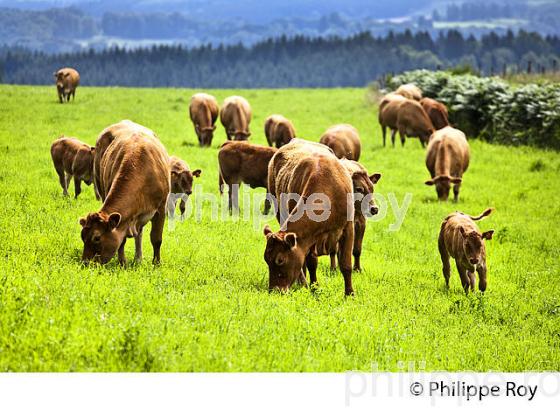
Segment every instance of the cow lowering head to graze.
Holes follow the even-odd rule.
[[[407,137],[418,137],[423,148],[428,143],[430,136],[434,133],[435,129],[430,119],[420,103],[414,100],[406,100],[399,105],[397,111],[397,125],[402,145],[404,146],[406,136]]]
[[[118,250],[119,264],[126,265],[124,249],[127,238],[134,237],[136,247],[135,262],[142,260],[142,234],[144,225],[151,220],[151,232],[150,237],[154,252],[153,263],[160,263],[160,250],[165,217],[165,208],[170,189],[170,178],[169,159],[165,149],[158,139],[152,135],[139,131],[115,139],[107,149],[100,162],[100,189],[104,196],[104,201],[100,210],[80,219],[82,230],[81,234],[84,245],[82,258],[83,262],[94,261],[104,264],[108,263]]]
[[[420,88],[413,84],[409,83],[410,84],[405,84],[398,87],[395,93],[403,96],[408,99],[419,101],[422,99],[422,92]]]
[[[430,98],[421,98],[420,103],[428,115],[434,126],[436,130],[441,129],[449,125],[448,116],[448,111],[446,106],[440,102]]]
[[[345,158],[358,161],[361,153],[361,141],[357,129],[351,125],[347,124],[340,124],[329,127],[321,137],[319,142],[331,148],[336,156],[340,159]]]
[[[195,129],[195,130],[200,146],[211,146],[214,132],[216,128],[215,124],[217,120],[219,111],[218,103],[215,97],[204,93],[197,93],[192,96],[189,108],[190,117]]]
[[[234,208],[238,210],[238,194],[239,184],[244,183],[250,185],[251,188],[267,188],[268,184],[268,172],[269,162],[278,149],[271,147],[267,147],[243,141],[226,141],[221,147],[218,153],[219,167],[219,183],[220,195],[223,191],[224,184],[228,185],[228,205],[230,213]],[[271,206],[270,202],[266,199],[264,213],[268,214]]]
[[[354,237],[353,220],[352,180],[348,171],[329,148],[321,144],[295,139],[290,143],[280,148],[269,163],[268,188],[279,203],[276,215],[281,227],[278,232],[273,232],[267,225],[264,230],[266,238],[266,246],[264,258],[269,268],[269,289],[287,290],[297,279],[305,283],[305,277],[302,271],[304,264],[309,272],[311,284],[316,284],[317,256],[329,254],[338,247],[339,264],[344,278],[346,295],[353,295],[351,262]],[[322,203],[317,205],[316,198]],[[300,197],[297,201],[294,196]]]
[[[492,230],[481,232],[474,221],[480,220],[489,215],[494,210],[490,208],[484,211],[481,215],[474,217],[458,212],[451,213],[443,222],[441,226],[438,242],[438,246],[443,266],[443,273],[447,287],[449,287],[450,271],[449,257],[455,258],[458,273],[459,272],[463,288],[467,294],[470,288],[474,292],[475,284],[475,277],[474,272],[477,271],[479,278],[479,291],[485,292],[487,285],[486,251],[484,241],[492,239],[494,231]]]
[[[60,184],[63,189],[63,194],[68,195],[68,186],[71,178],[74,178],[75,196],[76,199],[81,192],[81,181],[85,182],[88,186],[92,183],[93,177],[93,165],[95,148],[74,138],[61,136],[51,144],[51,155],[55,169],[59,177]]]
[[[177,201],[180,197],[180,208],[181,216],[184,216],[185,210],[185,202],[192,193],[193,182],[195,177],[199,178],[202,172],[199,168],[193,171],[192,172],[186,162],[175,156],[171,156],[169,159],[169,164],[171,175],[171,194],[169,197],[167,204],[167,210],[168,216],[173,219]]]
[[[271,115],[266,119],[264,129],[266,138],[269,146],[276,146],[277,149],[288,143],[296,137],[295,129],[291,121],[281,115]]]
[[[249,127],[252,115],[251,112],[251,108],[248,102],[245,98],[238,96],[233,96],[225,99],[220,112],[220,120],[225,129],[228,140],[234,140],[241,141],[248,140],[249,136],[251,135]]]
[[[426,165],[432,178],[424,183],[427,185],[435,185],[439,200],[444,201],[448,199],[451,184],[454,184],[454,200],[458,201],[459,192],[464,172],[468,169],[470,158],[469,146],[464,133],[457,129],[448,126],[435,132],[431,138],[427,149],[426,160]]]
[[[66,67],[67,68],[62,68],[55,72],[53,74],[55,78],[58,95],[60,103],[69,102],[71,97],[75,100],[75,93],[80,81],[80,75],[76,70],[72,68]]]
[[[386,129],[388,126],[391,131],[391,140],[394,148],[395,142],[395,134],[398,129],[397,124],[397,118],[398,110],[402,102],[406,101],[406,98],[399,94],[389,93],[383,97],[379,104],[378,117],[379,124],[382,126],[383,146],[386,146]]]

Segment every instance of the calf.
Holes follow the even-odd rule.
[[[223,188],[226,183],[228,187],[228,208],[231,213],[233,208],[238,209],[238,185],[241,183],[249,184],[251,188],[267,188],[269,162],[278,149],[275,148],[262,146],[242,141],[226,141],[221,147],[218,154],[219,166],[219,184],[220,194],[223,194]],[[268,199],[265,202],[264,214],[268,214],[271,205]]]
[[[447,201],[449,194],[451,184],[454,184],[453,190],[454,194],[454,201],[458,201],[459,192],[464,172],[468,169],[470,158],[469,146],[464,133],[457,129],[448,126],[435,132],[431,138],[427,149],[426,160],[425,162],[432,178],[424,183],[428,186],[435,185],[439,201]]]
[[[449,125],[448,116],[448,111],[446,106],[440,102],[430,98],[421,98],[420,103],[428,115],[434,126],[436,130],[441,129]]]
[[[92,260],[105,264],[109,262],[118,250],[118,259],[121,266],[126,264],[124,249],[127,237],[135,237],[135,262],[140,262],[142,258],[142,234],[144,225],[151,220],[151,232],[150,237],[154,252],[153,263],[157,265],[160,261],[160,251],[165,218],[165,208],[170,189],[170,180],[169,159],[165,149],[158,139],[151,135],[134,132],[132,134],[120,137],[114,140],[105,153],[100,164],[100,192],[104,201],[99,211],[91,213],[80,219],[82,230],[81,235],[84,246],[82,261],[87,262]]]
[[[74,101],[75,97],[75,93],[80,81],[80,75],[75,69],[66,67],[67,68],[62,68],[57,71],[53,73],[55,80],[60,104],[61,103],[65,102],[70,102],[70,96]]]
[[[195,130],[200,146],[210,146],[213,138],[213,133],[216,128],[215,123],[217,119],[219,111],[219,107],[216,98],[208,94],[202,93],[197,93],[191,97],[189,112],[191,120],[194,125]]]
[[[395,93],[403,96],[408,99],[419,101],[422,99],[422,92],[420,88],[415,85],[411,83],[410,83],[399,86],[395,92]]]
[[[167,203],[167,213],[170,219],[173,220],[177,201],[180,197],[180,206],[181,217],[184,217],[185,207],[185,202],[192,193],[193,179],[200,177],[202,171],[198,169],[191,171],[186,162],[175,156],[171,156],[169,159],[169,165],[171,173],[171,194],[175,195],[169,195]]]
[[[225,98],[220,114],[220,120],[225,129],[228,140],[235,140],[240,141],[247,140],[251,134],[249,129],[249,125],[251,120],[251,109],[247,100],[242,97],[236,96]]]
[[[404,146],[406,136],[407,137],[419,137],[422,147],[428,142],[435,129],[430,119],[419,102],[412,100],[407,100],[398,105],[397,118],[397,124],[402,145]]]
[[[378,113],[378,121],[382,128],[383,146],[386,146],[386,129],[388,126],[391,131],[391,139],[393,147],[395,143],[395,135],[398,128],[397,124],[398,110],[400,106],[407,99],[401,95],[393,93],[389,93],[383,97],[380,103]]]
[[[51,155],[55,169],[59,177],[59,182],[63,189],[63,195],[68,195],[68,186],[71,178],[74,178],[75,198],[81,193],[81,181],[83,181],[88,185],[92,184],[93,164],[95,148],[74,138],[62,136],[51,144]]]
[[[491,240],[494,232],[495,231],[491,230],[485,232],[481,232],[474,221],[480,220],[489,215],[494,210],[490,208],[484,211],[481,215],[474,217],[458,212],[451,213],[442,223],[438,241],[438,246],[443,266],[443,273],[447,287],[449,287],[450,271],[450,265],[449,260],[450,256],[455,259],[457,269],[460,275],[463,288],[467,294],[470,288],[474,292],[475,282],[475,277],[474,272],[477,271],[479,278],[479,291],[484,292],[487,286],[487,277],[486,254],[484,240]]]
[[[268,182],[269,189],[281,205],[276,214],[281,227],[277,233],[265,225],[266,246],[264,258],[269,268],[269,289],[288,290],[297,279],[305,283],[302,270],[304,263],[309,271],[311,284],[317,284],[316,272],[318,256],[329,254],[338,247],[338,255],[339,263],[344,279],[346,295],[353,295],[352,279],[352,250],[354,241],[352,187],[352,180],[347,170],[327,146],[295,139],[291,143],[281,147],[273,157],[269,165]],[[328,200],[328,207],[315,212],[311,215],[309,211],[305,212],[303,208],[307,199],[314,194],[319,194]],[[284,194],[298,195],[300,200],[293,199],[284,202]],[[283,214],[290,212],[287,217]]]
[[[280,115],[271,115],[266,119],[264,128],[267,141],[270,147],[274,145],[278,148],[288,143],[296,137],[295,129],[290,120]]]
[[[319,142],[331,148],[335,154],[339,159],[344,158],[351,160],[358,161],[361,153],[361,141],[357,129],[351,125],[347,124],[341,124],[330,127],[326,131],[321,137]]]

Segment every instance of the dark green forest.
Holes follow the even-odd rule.
[[[560,48],[560,36],[547,36],[521,31],[500,36],[492,32],[477,39],[472,36],[464,37],[459,31],[451,30],[433,39],[428,32],[391,33],[384,37],[374,37],[368,32],[346,38],[310,38],[301,36],[270,39],[249,47],[241,45],[227,46],[215,46],[209,45],[188,49],[181,46],[157,46],[132,50],[120,48],[53,55],[17,48],[5,47],[0,49],[0,74],[2,82],[22,84],[52,84],[52,72],[63,66],[75,67],[81,74],[83,85],[114,86],[232,88],[363,86],[375,79],[413,69],[440,69],[457,66],[471,67],[482,74],[524,71],[530,64],[533,71],[555,70],[559,68]]]

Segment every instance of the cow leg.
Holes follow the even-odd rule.
[[[460,183],[453,185],[454,201],[454,202],[458,202],[459,193],[460,189]]]
[[[401,145],[404,147],[406,140],[406,133],[402,130],[399,129],[399,134],[401,142]]]
[[[59,168],[55,168],[56,171],[59,177],[59,182],[61,186],[63,189],[63,195],[66,196],[68,195],[67,188],[67,183],[65,173],[63,169]]]
[[[184,197],[181,197],[179,206],[181,217],[181,221],[182,219],[183,221],[186,208],[186,204],[185,199]]]
[[[310,282],[311,286],[316,285],[314,286],[318,286],[317,281],[316,273],[318,262],[318,257],[315,253],[310,251],[307,255],[305,260],[305,264],[309,272]]]
[[[118,261],[121,266],[126,266],[127,261],[125,255],[125,246],[127,238],[125,237],[124,237],[118,250]]]
[[[385,148],[386,144],[386,126],[382,126],[381,129],[382,127],[382,131],[383,145]]]
[[[397,130],[395,129],[391,129],[391,140],[393,148],[395,147],[395,138]]]
[[[77,199],[79,194],[81,193],[81,179],[76,176],[74,176],[74,181],[75,195],[75,199]]]
[[[166,204],[166,211],[169,219],[172,220],[174,219],[176,204],[176,198],[171,193],[168,197]]]
[[[75,99],[75,92],[77,91],[73,90],[72,93],[72,101],[76,100]]]
[[[365,226],[365,221],[354,221],[354,241],[353,245],[354,267],[354,271],[361,271],[361,267],[360,260],[362,248],[363,239],[365,232],[366,224]]]
[[[142,226],[139,230],[139,231],[135,237],[134,236],[135,244],[135,252],[134,263],[137,264],[141,263],[143,257],[142,250],[143,227]]]
[[[160,264],[160,250],[162,242],[162,236],[164,227],[165,217],[165,211],[164,207],[160,207],[150,222],[152,223],[150,236],[151,242],[153,249],[154,254],[153,259],[153,264]]]
[[[486,290],[487,284],[487,271],[486,266],[477,265],[477,271],[479,279],[479,289],[482,293]]]
[[[438,247],[440,254],[443,267],[443,275],[446,283],[446,287],[449,288],[450,272],[450,268],[449,255],[447,250],[445,246],[444,239],[443,231],[441,231],[439,236],[438,243]]]
[[[465,291],[466,294],[468,294],[469,286],[470,286],[470,282],[466,269],[463,268],[457,260],[456,262],[456,266],[458,271],[460,275],[462,286]]]
[[[63,93],[60,92],[60,91],[58,92],[59,102],[62,104],[64,102],[63,99]]]
[[[338,256],[340,269],[343,275],[345,284],[345,295],[349,296],[354,294],[352,283],[352,251],[354,239],[354,229],[353,222],[349,220],[346,224],[341,238],[339,242],[339,252]]]
[[[268,215],[272,206],[271,202],[267,197],[265,200],[264,204],[264,208],[263,213],[264,215]],[[267,191],[267,195],[269,195],[268,189]]]
[[[331,271],[335,271],[337,269],[336,256],[337,256],[336,252],[331,252],[330,255],[330,267]]]
[[[228,192],[229,198],[229,210],[231,215],[234,209],[235,209],[238,214],[239,208],[239,204],[238,200],[239,194],[239,190],[240,188],[239,183],[230,183],[229,186]]]
[[[469,278],[471,292],[472,290],[474,293],[476,282],[476,280],[474,272],[467,271],[468,276]]]
[[[425,148],[425,143],[423,139],[421,138],[420,137],[420,141],[422,148]]]
[[[68,190],[67,192],[72,176],[66,173],[65,174],[65,191],[64,195],[68,195]]]

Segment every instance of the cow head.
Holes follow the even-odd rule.
[[[95,151],[95,147],[88,148],[83,148],[78,151],[74,160],[73,169],[74,175],[79,177],[82,180],[88,185],[92,184],[93,178],[93,167]]]
[[[59,70],[59,71],[53,73],[56,80],[56,85],[58,89],[63,89],[65,84],[66,78],[70,76],[70,73],[63,70]]]
[[[467,232],[463,226],[460,226],[459,229],[461,235],[463,239],[463,248],[464,254],[466,258],[471,265],[475,266],[479,264],[484,261],[485,254],[484,253],[485,251],[483,239],[491,240],[494,232],[495,231],[491,230],[481,233],[477,232],[476,230],[472,230]]]
[[[195,125],[195,126],[199,141],[200,146],[211,146],[212,141],[213,137],[213,132],[215,131],[216,127],[215,125],[210,126],[202,127],[198,124]]]
[[[188,195],[192,195],[192,189],[194,177],[199,178],[202,172],[199,168],[193,171],[187,170],[181,172],[173,171],[171,173],[171,193],[184,193]]]
[[[449,194],[451,184],[457,184],[461,183],[462,179],[457,177],[452,177],[445,175],[441,175],[435,177],[429,180],[424,183],[429,186],[434,185],[436,186],[436,190],[438,197],[439,201],[447,201]]]
[[[248,130],[246,131],[236,130],[235,132],[234,130],[233,136],[235,141],[247,141],[249,138],[251,134]]]
[[[379,210],[377,205],[373,196],[374,190],[374,185],[381,179],[381,174],[375,173],[369,176],[365,171],[359,171],[352,174],[353,189],[355,196],[355,210],[361,210],[365,209],[361,202],[364,197],[370,195],[367,213],[369,217],[377,214]]]
[[[279,148],[289,143],[292,139],[296,138],[293,131],[288,125],[284,123],[279,123],[278,126],[277,130],[278,134],[275,142],[276,148]]]
[[[264,258],[269,268],[269,290],[275,290],[286,291],[290,288],[294,281],[300,277],[305,255],[302,250],[297,247],[297,234],[289,232],[283,232],[273,233],[267,224],[264,229],[264,233],[267,241]]]
[[[83,262],[95,261],[104,264],[108,263],[116,253],[124,238],[124,234],[117,229],[121,223],[121,215],[117,213],[108,214],[96,212],[88,214],[86,218],[81,218],[79,222],[82,227],[81,236],[84,246],[82,257]]]

